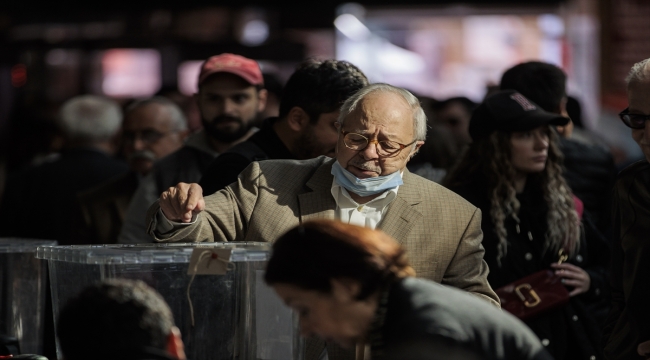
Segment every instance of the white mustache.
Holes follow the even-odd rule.
[[[130,161],[138,159],[142,159],[146,160],[155,161],[157,158],[156,154],[151,151],[147,150],[140,150],[142,151],[137,151],[129,155],[127,160],[130,162]]]
[[[381,170],[382,171],[380,167],[371,162],[366,162],[360,159],[361,160],[352,160],[349,164],[363,170],[376,172],[377,173],[381,173]]]

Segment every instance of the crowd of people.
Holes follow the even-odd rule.
[[[302,334],[307,337],[305,360],[400,359],[650,359],[649,252],[644,233],[650,213],[649,171],[650,151],[650,58],[633,66],[627,79],[629,106],[619,115],[646,156],[618,174],[611,152],[577,126],[566,90],[566,74],[555,65],[535,61],[519,64],[505,71],[498,86],[478,104],[461,96],[442,101],[422,98],[391,84],[371,83],[359,68],[346,61],[309,59],[299,65],[284,86],[275,115],[260,121],[270,95],[257,62],[232,53],[209,57],[201,66],[195,98],[203,129],[191,133],[183,108],[164,95],[132,101],[122,109],[113,101],[99,96],[81,95],[63,104],[57,121],[63,144],[59,157],[8,176],[0,204],[0,236],[55,239],[61,244],[242,241],[275,243],[264,280],[300,315]],[[185,358],[179,335],[163,299],[141,282],[111,281],[86,290],[61,312],[58,336],[66,359],[84,359],[100,350],[111,358]],[[94,303],[119,303],[105,312]],[[94,319],[113,319],[110,326],[95,324]]]

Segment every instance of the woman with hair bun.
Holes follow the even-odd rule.
[[[477,359],[552,359],[535,336],[521,321],[467,292],[415,277],[404,250],[397,242],[383,232],[330,220],[318,220],[305,223],[287,232],[274,243],[265,278],[287,305],[299,313],[302,336],[316,336],[328,343],[335,343],[346,348],[358,347],[357,358],[363,358],[360,350],[369,345],[371,359],[429,360],[442,359],[472,360]]]
[[[470,121],[469,131],[473,141],[443,183],[482,211],[483,246],[485,250],[484,258],[490,269],[488,280],[493,289],[498,289],[539,271],[551,268],[568,290],[569,299],[566,305],[547,310],[535,318],[528,318],[526,322],[556,359],[575,359],[594,360],[599,358],[599,327],[585,305],[605,300],[608,289],[604,264],[607,253],[594,241],[588,245],[581,233],[582,202],[573,195],[562,175],[562,155],[557,144],[557,135],[553,127],[567,124],[570,119],[545,111],[515,90],[503,90],[490,95],[475,110]],[[585,225],[587,240],[600,235],[593,228]]]

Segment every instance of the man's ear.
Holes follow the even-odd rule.
[[[260,89],[258,92],[258,108],[257,110],[259,114],[265,110],[268,97],[268,91],[265,89]]]
[[[418,152],[420,148],[425,142],[420,140],[416,142],[415,147],[411,154],[409,156],[408,161],[410,161]]]
[[[169,354],[176,359],[181,360],[186,360],[186,356],[184,350],[184,346],[179,328],[175,326],[173,326],[167,338],[167,344],[166,349]]]
[[[309,125],[310,121],[309,115],[300,107],[294,106],[287,115],[287,122],[292,131],[301,132]]]

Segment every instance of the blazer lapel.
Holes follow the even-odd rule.
[[[335,219],[336,202],[331,194],[331,188],[333,177],[331,174],[331,168],[334,158],[325,162],[317,168],[313,175],[305,185],[312,191],[298,195],[300,218],[300,223],[313,219]]]
[[[401,244],[409,237],[409,233],[417,222],[422,218],[423,214],[415,209],[414,205],[419,204],[422,200],[411,180],[413,176],[406,168],[403,175],[404,184],[398,190],[397,196],[389,206],[381,221],[378,225],[378,228],[394,238]]]

